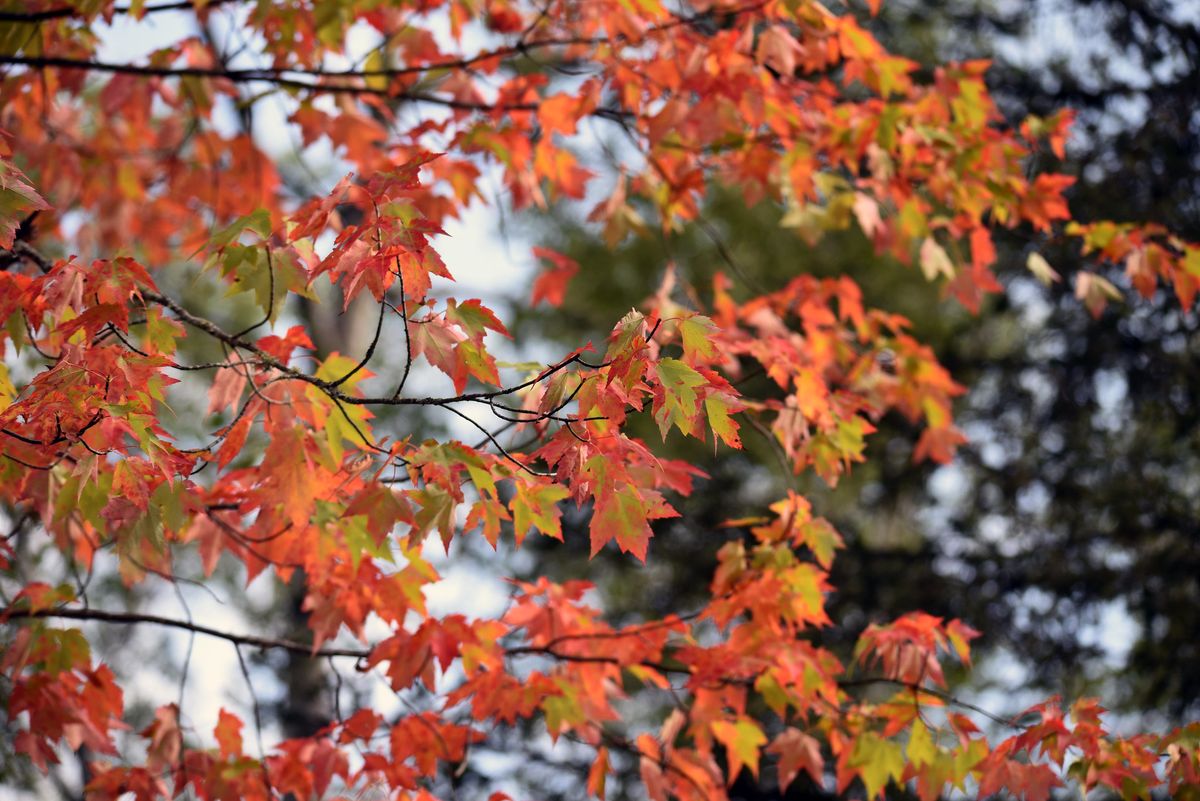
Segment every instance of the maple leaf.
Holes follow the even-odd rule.
[[[16,235],[19,228],[32,213],[52,208],[28,182],[27,177],[6,159],[0,158],[0,247],[10,251],[13,247]]]
[[[217,725],[214,729],[214,736],[218,743],[221,756],[226,759],[240,756],[243,751],[243,742],[241,732],[243,725],[240,719],[222,708],[219,712]]]
[[[369,709],[364,708],[357,711],[349,718],[341,722],[342,732],[339,738],[340,742],[350,742],[354,740],[369,740],[383,722],[383,717]]]
[[[562,540],[561,513],[557,506],[558,502],[566,499],[570,493],[565,487],[553,484],[539,484],[518,480],[516,486],[516,493],[510,504],[517,547],[520,546],[531,527],[535,527],[544,534],[554,539]]]
[[[699,397],[695,390],[707,383],[703,376],[683,362],[672,358],[664,358],[659,361],[655,368],[659,378],[661,391],[656,393],[654,415],[664,439],[672,424],[685,434],[692,434],[695,429],[695,419],[698,413]],[[714,403],[718,416],[717,425],[731,434],[726,414],[721,418],[727,407],[723,408]]]
[[[822,518],[817,518],[800,526],[799,540],[810,549],[821,567],[827,570],[831,567],[836,549],[844,547],[844,542],[839,534],[828,521]]]
[[[608,750],[605,746],[598,749],[596,759],[588,772],[587,790],[589,794],[599,799],[605,799],[606,780],[609,770],[609,763]]]
[[[314,511],[314,501],[318,494],[314,468],[307,453],[307,444],[311,440],[302,428],[292,427],[277,431],[264,452],[263,462],[267,475],[265,500],[276,508],[295,526],[305,526]]]
[[[927,727],[918,719],[913,721],[910,737],[905,752],[905,756],[911,764],[917,767],[934,764],[939,753]]]
[[[900,746],[871,732],[865,732],[855,740],[849,764],[856,769],[864,784],[868,798],[881,798],[884,789],[890,781],[900,782],[904,769],[903,753]]]
[[[491,310],[484,306],[479,299],[470,299],[458,305],[452,298],[447,300],[446,319],[451,322],[459,325],[471,339],[477,341],[482,338],[487,329],[495,331],[511,339],[511,335],[502,323]]]
[[[694,365],[698,362],[706,361],[715,355],[715,348],[712,340],[718,329],[711,319],[700,315],[693,315],[677,322],[677,328],[681,340],[684,356],[684,361]]]
[[[723,393],[714,393],[707,396],[704,400],[705,414],[714,434],[729,446],[740,449],[742,445],[738,431],[740,427],[738,423],[732,419],[730,415],[738,406],[733,398]]]
[[[728,776],[730,785],[744,766],[748,767],[754,776],[758,776],[759,758],[762,746],[766,744],[767,739],[760,726],[749,719],[741,718],[734,722],[726,721],[717,721],[712,724],[712,735],[726,747],[729,760]]]
[[[1061,281],[1061,277],[1041,254],[1035,251],[1031,251],[1027,259],[1027,267],[1032,274],[1042,283],[1046,285]]]
[[[214,379],[209,391],[209,404],[205,413],[209,415],[218,412],[223,412],[236,405],[248,385],[248,381],[243,373],[236,368],[230,367],[220,367],[216,371]]]
[[[788,728],[775,737],[766,751],[779,756],[778,768],[778,780],[781,791],[789,787],[801,770],[806,771],[817,785],[822,786],[824,779],[824,760],[817,740],[795,728]]]
[[[178,707],[173,703],[158,708],[155,713],[155,720],[151,725],[141,732],[141,736],[150,739],[146,763],[149,770],[160,771],[176,764],[182,751],[183,743],[182,733],[179,726],[179,716]]]
[[[927,280],[932,281],[940,277],[951,279],[955,277],[955,267],[946,252],[931,236],[923,241],[920,251],[920,263],[923,274]]]
[[[1098,318],[1101,314],[1109,301],[1120,301],[1122,296],[1119,290],[1109,281],[1103,277],[1092,273],[1082,272],[1076,274],[1075,296],[1082,301],[1094,318]]]
[[[1028,801],[1047,801],[1055,787],[1062,786],[1062,782],[1047,764],[1029,764],[1010,759],[1000,754],[996,754],[984,761],[980,777],[980,793],[993,794],[1005,788],[1015,795],[1019,795]]]
[[[595,556],[608,542],[615,539],[622,551],[631,551],[640,561],[645,561],[648,544],[652,534],[648,521],[649,510],[644,499],[634,487],[627,485],[604,492],[597,497],[590,528],[591,536],[591,556]]]
[[[429,363],[447,375],[454,377],[458,370],[457,345],[467,337],[457,328],[441,317],[430,316],[420,321],[420,324],[409,323],[409,331],[414,355],[423,355]]]
[[[548,248],[538,246],[533,248],[534,255],[551,263],[552,267],[542,272],[535,278],[530,299],[531,305],[536,305],[543,300],[553,306],[559,306],[563,303],[570,280],[580,269],[576,261]]]
[[[369,447],[373,444],[370,420],[373,416],[367,407],[337,402],[313,385],[305,389],[315,412],[313,423],[316,428],[324,431],[327,447],[332,461],[330,468],[335,470],[341,465],[345,442],[360,447]],[[358,383],[372,376],[353,360],[335,353],[327,357],[315,374],[316,379],[331,382],[339,382],[345,392],[353,393]]]
[[[546,135],[560,133],[568,136],[575,134],[579,119],[589,113],[596,104],[594,97],[590,97],[588,92],[582,95],[572,93],[564,93],[545,98],[539,103],[538,110],[539,121]]]

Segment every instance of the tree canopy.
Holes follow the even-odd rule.
[[[1109,732],[1097,699],[1047,700],[1012,720],[951,693],[946,674],[970,667],[971,622],[919,612],[847,633],[825,610],[841,535],[793,490],[747,515],[710,521],[716,568],[698,604],[631,621],[607,619],[587,581],[525,577],[499,617],[430,613],[425,594],[440,580],[425,545],[563,538],[563,515],[585,516],[588,554],[618,552],[632,570],[655,563],[654,529],[711,479],[661,445],[683,440],[781,463],[834,485],[865,459],[866,443],[885,419],[903,419],[918,432],[911,458],[946,463],[964,440],[951,405],[964,389],[894,307],[867,303],[851,276],[798,274],[764,287],[728,256],[720,231],[703,228],[725,263],[699,283],[680,273],[666,250],[650,298],[611,322],[605,342],[578,341],[544,364],[506,360],[523,346],[482,299],[459,296],[438,248],[445,226],[477,203],[539,209],[576,203],[613,247],[632,237],[660,238],[694,221],[715,192],[776,207],[798,250],[853,229],[898,272],[909,268],[971,313],[996,291],[997,240],[1024,236],[1028,274],[1047,285],[1063,280],[1047,256],[1074,247],[1089,266],[1070,274],[1074,301],[1096,317],[1125,295],[1174,295],[1156,314],[1191,314],[1200,277],[1200,249],[1161,223],[1100,219],[1064,199],[1072,179],[1037,166],[1063,158],[1072,112],[1055,109],[1008,124],[988,92],[982,60],[924,68],[886,51],[864,25],[879,3],[840,14],[813,0],[663,4],[652,0],[176,2],[37,1],[0,5],[0,338],[0,492],[13,532],[0,542],[6,738],[25,763],[47,772],[68,748],[85,753],[88,798],[454,797],[461,776],[495,774],[473,744],[533,720],[558,748],[524,747],[564,772],[586,754],[579,790],[602,798],[617,766],[635,764],[650,799],[721,799],[738,778],[781,791],[801,783],[875,798],[900,785],[929,800],[952,788],[1042,801],[1065,783],[1133,798],[1200,795],[1200,724],[1140,735]],[[276,740],[263,730],[257,699],[248,714],[219,709],[215,730],[198,730],[186,664],[175,695],[135,724],[123,701],[131,681],[102,661],[84,627],[171,628],[232,644],[248,681],[244,649],[343,663],[395,694],[386,707],[365,690],[316,733]],[[93,604],[97,584],[205,583],[222,566],[236,565],[241,582],[296,585],[309,631],[288,639],[233,629],[224,622]],[[359,350],[332,353],[315,307],[368,307],[372,322]],[[540,246],[529,303],[559,304],[581,265]],[[109,25],[156,23],[179,36],[138,59],[111,54]],[[321,147],[353,171],[315,195],[295,176]],[[292,156],[253,135],[267,114],[299,144]],[[459,434],[430,439],[423,422],[438,416]],[[857,640],[845,659],[827,647],[837,637]],[[753,433],[771,449],[742,448]]]

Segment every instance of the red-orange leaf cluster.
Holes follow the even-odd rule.
[[[906,783],[924,800],[953,788],[981,795],[1004,791],[1038,801],[1068,782],[1132,799],[1200,794],[1200,724],[1159,735],[1114,736],[1092,700],[1037,705],[992,742],[946,690],[946,659],[970,666],[971,627],[918,612],[864,630],[852,665],[823,645],[830,570],[842,538],[794,492],[756,518],[730,521],[706,603],[700,609],[614,626],[583,581],[518,583],[499,618],[430,614],[424,592],[441,578],[422,550],[434,534],[446,550],[477,530],[492,548],[536,533],[561,540],[567,507],[588,511],[591,554],[610,546],[651,561],[654,529],[706,477],[692,465],[665,457],[656,440],[687,437],[730,449],[761,433],[795,474],[811,469],[831,484],[859,461],[880,417],[897,413],[922,430],[913,458],[949,462],[962,439],[951,412],[961,388],[898,314],[865,306],[853,280],[800,275],[768,292],[730,266],[707,287],[690,287],[667,265],[657,294],[616,322],[599,356],[586,344],[541,369],[511,365],[490,350],[510,331],[484,301],[448,296],[439,238],[495,180],[515,208],[576,201],[610,244],[696,222],[712,185],[736,187],[748,203],[771,202],[803,243],[849,227],[972,310],[995,291],[996,229],[1074,238],[1099,262],[1119,263],[1142,296],[1166,285],[1189,310],[1200,287],[1200,248],[1156,227],[1070,220],[1066,177],[1026,169],[1042,146],[1062,157],[1070,113],[1007,128],[987,92],[984,62],[945,65],[925,81],[910,61],[888,54],[852,14],[837,15],[817,0],[704,0],[681,6],[650,0],[476,0],[133,3],[32,0],[4,5],[0,49],[0,492],[6,514],[61,557],[36,577],[14,569],[14,547],[0,538],[3,700],[14,750],[47,772],[65,747],[89,753],[87,797],[253,799],[382,796],[432,800],[477,760],[471,746],[527,719],[595,751],[585,788],[600,798],[620,766],[635,765],[650,799],[721,800],[734,779],[881,794]],[[55,620],[166,627],[304,658],[349,659],[400,694],[424,690],[424,709],[357,707],[310,737],[248,744],[244,717],[220,708],[211,737],[190,724],[204,699],[182,694],[133,733],[120,680],[80,631]],[[195,553],[206,578],[221,568],[300,586],[311,636],[303,643],[238,633],[215,622],[98,607],[58,582],[98,571],[132,586],[175,581]],[[104,22],[184,17],[179,38],[138,60],[108,62]],[[291,136],[352,170],[327,193],[306,190],[274,140]],[[537,246],[531,303],[561,304],[579,270],[606,271]],[[310,309],[331,302],[349,319],[366,307],[375,331],[365,348],[313,346],[327,337]],[[1073,276],[1078,298],[1096,315],[1123,293],[1096,272]],[[471,441],[429,439],[403,411],[415,406],[442,417]],[[617,169],[601,176],[589,155],[602,125],[621,135]],[[228,9],[243,51],[227,53],[207,26]],[[267,135],[254,113],[269,106],[287,119]],[[1028,264],[1040,281],[1059,277],[1037,253]],[[643,442],[627,423],[652,419],[659,433]]]

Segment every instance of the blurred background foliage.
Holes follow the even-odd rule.
[[[742,297],[783,286],[796,273],[853,276],[869,304],[903,314],[968,392],[957,404],[958,422],[971,439],[948,467],[911,461],[918,431],[903,419],[885,418],[869,441],[867,459],[834,489],[809,474],[796,480],[774,466],[769,439],[743,424],[744,454],[675,439],[676,454],[710,475],[681,506],[682,518],[658,521],[648,563],[639,569],[611,548],[587,563],[586,511],[566,517],[566,546],[530,538],[526,575],[597,578],[606,608],[624,622],[698,607],[707,592],[717,541],[745,535],[744,529],[721,528],[723,520],[751,515],[795,485],[836,525],[848,544],[834,564],[829,612],[837,627],[818,636],[847,657],[861,628],[917,609],[964,620],[983,631],[969,694],[1010,715],[1046,693],[1097,694],[1129,724],[1154,727],[1197,717],[1200,707],[1200,439],[1200,323],[1165,292],[1148,301],[1112,306],[1097,321],[1071,293],[1080,252],[1017,230],[998,237],[998,275],[1005,288],[975,317],[940,295],[917,271],[886,263],[857,230],[831,232],[815,247],[781,224],[782,209],[717,194],[697,224],[667,236],[651,230],[614,247],[570,211],[518,220],[523,232],[581,263],[562,308],[530,307],[514,296],[515,335],[579,344],[581,324],[599,345],[614,320],[656,292],[669,263],[692,285],[710,288],[713,273],[724,272]],[[1162,222],[1187,239],[1200,238],[1200,11],[1192,3],[1155,0],[889,0],[872,26],[884,45],[919,62],[924,76],[945,59],[993,58],[987,81],[1009,123],[1071,106],[1078,114],[1066,162],[1030,165],[1076,175],[1072,208],[1092,218]],[[1047,288],[1030,277],[1025,258],[1036,248],[1063,277]],[[550,778],[532,762],[521,771],[532,787]],[[820,796],[811,783],[796,782],[787,798]],[[761,791],[738,785],[733,796],[751,800]],[[1120,269],[1110,266],[1109,279],[1128,288]],[[619,782],[621,798],[636,782]],[[641,435],[659,436],[648,421]]]
[[[1200,708],[1200,441],[1200,334],[1196,317],[1167,295],[1114,307],[1094,321],[1071,293],[1080,253],[1020,230],[1000,236],[998,273],[1006,291],[991,299],[977,318],[939,295],[916,270],[883,263],[857,229],[830,233],[816,247],[780,224],[781,208],[749,206],[733,194],[716,196],[698,224],[664,237],[648,219],[649,234],[612,246],[570,211],[516,221],[521,231],[581,263],[562,308],[527,308],[527,296],[513,297],[514,335],[579,344],[581,325],[599,345],[613,321],[654,293],[671,262],[688,284],[709,288],[714,272],[724,272],[744,298],[757,288],[777,289],[796,273],[854,276],[869,304],[904,314],[969,393],[958,402],[958,422],[972,439],[949,467],[911,462],[917,431],[904,420],[887,418],[870,440],[867,461],[834,489],[807,475],[797,485],[841,531],[848,545],[834,564],[829,614],[839,627],[820,636],[847,651],[862,626],[918,609],[963,619],[983,631],[984,670],[1016,712],[1025,691],[1101,695],[1112,709],[1150,726],[1194,717]],[[927,66],[948,59],[991,57],[989,84],[1010,123],[1070,105],[1079,112],[1066,163],[1036,164],[1078,176],[1072,204],[1089,217],[1162,222],[1186,238],[1200,238],[1200,20],[1195,4],[1149,0],[927,1],[889,0],[872,26],[885,45]],[[525,569],[557,579],[598,575],[606,606],[625,621],[699,606],[713,568],[714,541],[743,535],[720,522],[754,513],[784,492],[791,478],[771,469],[770,442],[744,423],[745,454],[675,440],[676,454],[710,474],[674,520],[659,521],[645,568],[608,549],[587,565],[586,513],[569,516],[567,547],[528,539],[537,556]],[[1065,280],[1044,288],[1025,269],[1026,256],[1037,248]],[[1112,281],[1128,287],[1119,269],[1110,268]],[[651,424],[640,434],[659,437]]]

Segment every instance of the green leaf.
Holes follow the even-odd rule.
[[[804,543],[814,555],[821,567],[829,569],[833,560],[835,550],[844,546],[844,542],[834,527],[826,520],[822,518],[816,518],[802,525],[801,534]]]
[[[330,523],[335,523],[343,537],[350,557],[352,567],[356,574],[364,553],[375,559],[391,562],[395,561],[387,545],[386,537],[377,540],[368,530],[368,519],[366,515],[356,515],[352,516],[340,516]]]
[[[482,346],[470,340],[464,340],[455,348],[455,353],[465,371],[485,384],[499,386],[500,382],[494,359]],[[456,378],[456,391],[463,390]]]
[[[171,532],[182,533],[187,519],[183,507],[184,486],[180,480],[169,482],[164,482],[157,487],[152,496],[152,501],[158,508],[164,526]]]
[[[209,240],[208,247],[212,250],[221,250],[227,247],[237,240],[244,231],[249,230],[258,234],[261,239],[266,240],[271,234],[271,224],[269,212],[264,208],[260,208],[249,214],[241,216],[228,225],[212,235]]]
[[[561,513],[556,504],[567,498],[570,494],[566,487],[555,484],[539,484],[518,480],[515,494],[510,505],[513,517],[516,545],[520,546],[531,527],[535,527],[545,535],[558,540],[562,540]]]
[[[711,358],[715,351],[711,336],[716,332],[716,326],[708,317],[697,315],[678,322],[678,329],[681,337],[685,360],[693,362],[699,359],[706,359]]]
[[[446,318],[459,325],[473,338],[482,337],[488,328],[512,339],[510,333],[492,311],[484,306],[479,299],[470,299],[458,305],[453,298],[447,300]]]
[[[88,665],[91,660],[90,644],[79,629],[52,629],[46,628],[41,630],[38,636],[43,642],[48,640],[54,643],[51,647],[41,649],[45,655],[42,661],[44,671],[52,675]]]
[[[331,461],[330,468],[335,469],[340,466],[345,452],[344,443],[348,442],[359,447],[370,447],[374,440],[370,425],[371,413],[366,406],[338,403],[318,387],[309,385],[306,389],[306,395],[309,401],[321,409],[325,416],[323,430]],[[334,353],[326,359],[316,373],[316,377],[325,381],[336,381],[347,375],[358,363],[348,357]],[[346,392],[352,391],[358,382],[370,374],[364,370],[360,370],[345,381],[340,387]]]
[[[655,410],[655,418],[664,437],[672,422],[684,434],[691,435],[694,430],[694,419],[698,412],[698,398],[695,388],[706,384],[706,380],[695,370],[680,360],[665,357],[658,362],[656,369],[663,391],[661,402]]]
[[[547,697],[542,704],[547,728],[552,740],[556,740],[561,733],[572,726],[582,724],[587,721],[580,701],[578,688],[560,679],[557,683],[562,694]]]
[[[169,356],[176,353],[176,340],[186,335],[181,325],[163,315],[159,309],[149,308],[145,318],[144,335],[147,341],[152,343],[156,352]]]
[[[420,505],[415,514],[416,529],[421,536],[425,535],[436,528],[447,551],[456,527],[455,512],[458,501],[444,489],[437,485],[429,485],[413,492],[410,497]]]
[[[714,394],[705,398],[704,405],[707,418],[714,434],[731,447],[741,449],[741,442],[738,434],[739,426],[730,416],[730,402],[726,396],[719,394]]]
[[[754,688],[761,696],[769,708],[782,718],[785,713],[790,700],[787,692],[779,682],[772,671],[763,672],[755,681]]]
[[[282,310],[289,292],[312,299],[313,295],[307,286],[307,280],[297,268],[289,255],[281,252],[269,255],[263,246],[231,244],[222,251],[221,255],[210,258],[205,268],[219,262],[222,276],[235,276],[227,292],[230,296],[245,292],[253,293],[256,304],[265,312],[270,312],[270,321],[274,322]]]
[[[606,352],[605,361],[611,362],[625,356],[634,344],[636,339],[641,333],[645,318],[641,313],[631,310],[619,321],[612,334],[610,343]]]
[[[781,575],[789,594],[792,598],[790,605],[793,616],[797,617],[798,622],[808,622],[820,625],[829,623],[824,608],[824,594],[826,574],[813,564],[806,562],[800,562],[784,570]]]

